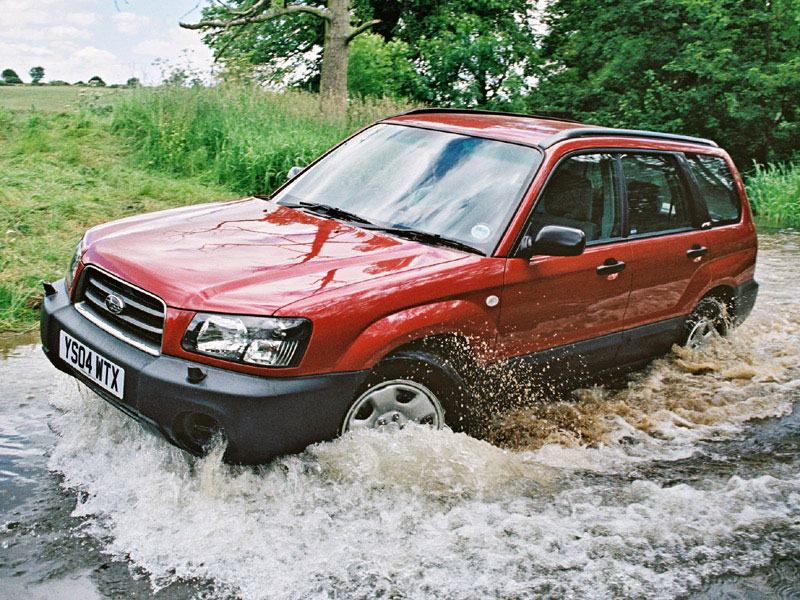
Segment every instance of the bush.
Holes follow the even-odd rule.
[[[343,119],[325,119],[320,112],[318,95],[295,92],[273,93],[250,87],[189,88],[165,86],[157,89],[142,89],[120,99],[114,109],[113,128],[128,137],[139,149],[141,158],[152,167],[183,175],[201,175],[243,194],[269,193],[284,181],[287,171],[294,165],[306,165],[330,147],[362,126],[382,117],[399,112],[406,108],[388,100],[353,100]]]
[[[800,226],[800,160],[793,163],[781,164],[756,165],[753,173],[745,178],[749,198],[755,214],[769,222],[778,225],[796,227]]]

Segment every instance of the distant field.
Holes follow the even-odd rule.
[[[37,86],[19,85],[17,86],[0,86],[0,108],[15,110],[35,109],[45,111],[61,111],[67,108],[83,105],[111,105],[118,99],[127,95],[132,90],[117,88],[103,88],[68,86]]]

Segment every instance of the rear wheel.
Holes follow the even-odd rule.
[[[400,352],[385,359],[378,365],[359,391],[346,415],[341,429],[343,433],[354,429],[398,429],[411,422],[427,425],[439,429],[446,424],[456,429],[464,429],[459,426],[464,419],[470,395],[469,388],[461,376],[448,361],[437,355],[423,351],[409,350]]]
[[[717,337],[727,335],[728,327],[724,305],[719,299],[708,297],[701,300],[687,319],[685,327],[685,332],[683,345],[690,348],[698,349]]]

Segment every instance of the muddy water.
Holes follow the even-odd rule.
[[[459,434],[410,428],[389,436],[363,433],[314,447],[258,469],[236,469],[221,464],[218,453],[197,461],[145,433],[134,423],[53,370],[32,343],[0,350],[0,598],[484,598],[657,598],[748,599],[800,597],[800,262],[800,234],[762,234],[757,278],[763,286],[755,313],[732,335],[699,352],[680,350],[616,387],[580,390],[572,401],[550,401],[507,415],[492,425],[494,445]]]

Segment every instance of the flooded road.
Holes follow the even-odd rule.
[[[755,312],[739,330],[699,352],[680,349],[614,389],[579,390],[577,402],[549,402],[498,419],[490,436],[500,447],[447,431],[408,428],[393,435],[360,432],[255,469],[222,465],[219,451],[199,461],[143,432],[138,425],[52,369],[33,342],[0,349],[0,598],[125,598],[280,599],[327,598],[770,599],[800,599],[800,258],[800,234],[762,234],[757,279],[762,286]]]

